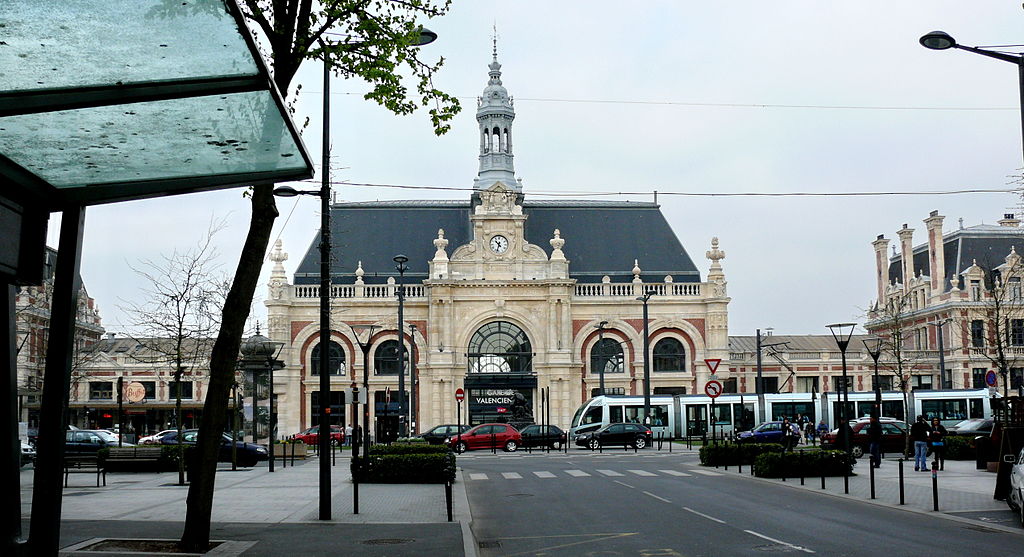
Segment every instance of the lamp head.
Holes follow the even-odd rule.
[[[882,343],[882,339],[876,336],[872,336],[862,341],[865,347],[871,356],[875,359],[880,353]]]
[[[405,264],[409,260],[407,256],[401,254],[394,256],[393,261],[398,264],[401,265]]]
[[[835,324],[826,325],[830,330],[834,338],[841,350],[845,352],[845,350],[849,343],[857,323],[837,323]]]
[[[275,196],[282,197],[295,197],[301,194],[300,192],[294,188],[290,186],[285,185],[274,188],[273,193]]]
[[[955,47],[957,42],[947,33],[943,31],[933,31],[921,37],[918,41],[925,47],[934,50],[943,50]]]
[[[424,27],[420,26],[418,29],[418,33],[415,40],[412,44],[412,46],[423,46],[433,42],[439,37],[436,33]]]

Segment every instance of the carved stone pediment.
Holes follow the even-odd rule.
[[[474,215],[522,215],[522,207],[516,203],[516,199],[517,195],[515,191],[501,182],[494,183],[494,185],[480,193],[481,203],[475,209]]]

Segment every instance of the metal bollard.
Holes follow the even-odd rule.
[[[904,472],[903,468],[904,458],[898,459],[899,495],[900,500],[899,502],[900,506],[905,504],[904,477]]]
[[[826,489],[825,476],[823,471],[820,480],[821,478],[821,489],[824,490]]]
[[[870,476],[870,499],[876,499],[875,482],[875,468],[874,464],[869,464]]]
[[[801,486],[805,485],[805,479],[804,474],[805,473],[801,472],[800,480],[800,484]]]
[[[332,466],[336,465],[336,460],[337,452],[335,451],[333,445],[331,448],[331,454]]]
[[[933,461],[931,470],[932,478],[933,511],[939,511],[938,492],[938,483],[937,479],[938,463],[937,456],[935,461]]]
[[[448,522],[453,522],[453,506],[452,485],[452,481],[446,481],[445,486],[445,493],[447,514],[447,518]]]
[[[494,433],[492,433],[491,436],[492,454],[496,454],[497,447],[496,446],[495,441],[496,437]]]
[[[742,460],[740,460],[738,464],[738,473],[741,474],[743,473],[742,466]]]

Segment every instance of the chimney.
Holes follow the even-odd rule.
[[[909,290],[909,283],[915,276],[913,264],[912,240],[914,229],[910,229],[907,224],[903,224],[903,228],[897,232],[899,237],[901,246],[902,266],[902,278],[904,291]]]
[[[998,221],[998,225],[1006,227],[1019,227],[1020,221],[1019,219],[1015,218],[1015,215],[1011,213],[1006,213],[1008,214],[1004,214],[1004,218]]]
[[[875,250],[876,270],[877,294],[876,300],[880,303],[883,301],[885,289],[888,283],[888,261],[886,254],[890,240],[880,234],[872,244]]]
[[[945,277],[944,248],[942,230],[944,216],[938,214],[937,210],[931,212],[929,217],[923,221],[927,228],[931,287],[933,295],[941,294],[945,289]]]
[[[112,340],[115,338],[116,334],[113,332],[107,332],[106,335],[106,339],[111,340]]]

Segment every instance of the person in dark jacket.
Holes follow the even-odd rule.
[[[924,415],[918,415],[916,420],[910,429],[910,438],[913,443],[915,454],[915,471],[928,471],[927,455],[928,443],[928,439],[931,429],[925,421]]]
[[[944,470],[945,439],[947,435],[947,430],[940,422],[939,418],[936,417],[932,419],[931,430],[928,438],[930,449],[935,455],[934,462],[938,464],[940,470]]]
[[[870,461],[871,465],[876,468],[880,468],[881,456],[881,445],[883,430],[880,422],[877,417],[872,416],[868,425],[867,431],[869,443]]]

